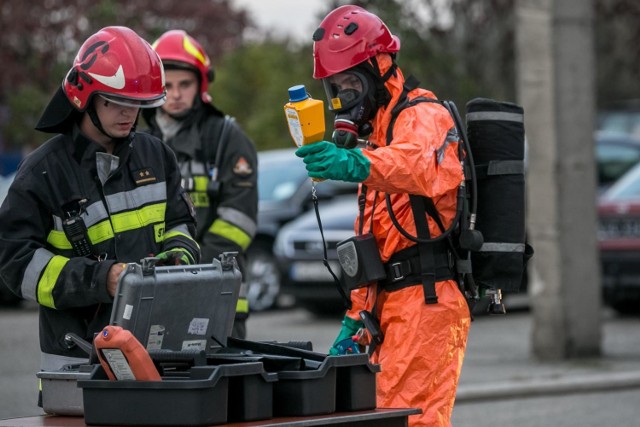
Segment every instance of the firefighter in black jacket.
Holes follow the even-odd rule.
[[[172,30],[165,33],[152,45],[161,58],[166,74],[167,102],[159,108],[141,113],[150,127],[150,133],[161,138],[176,153],[181,169],[184,187],[190,194],[196,208],[198,229],[197,238],[201,248],[203,260],[208,261],[226,251],[238,252],[240,269],[246,279],[244,255],[256,232],[258,196],[257,183],[257,154],[253,143],[237,125],[214,106],[208,93],[208,86],[213,80],[213,73],[208,56],[199,43],[182,30]],[[236,310],[236,316],[232,335],[239,338],[246,337],[246,321],[249,309],[243,284]]]
[[[127,262],[137,262],[150,255],[155,255],[166,263],[197,263],[200,257],[199,248],[193,236],[195,232],[195,216],[189,197],[180,187],[180,173],[174,154],[155,137],[133,132],[140,108],[155,108],[165,102],[165,88],[161,61],[150,45],[130,29],[123,27],[107,27],[92,35],[81,47],[68,74],[45,110],[36,128],[44,132],[59,133],[25,158],[0,210],[0,281],[23,299],[36,301],[40,308],[40,342],[43,370],[57,370],[66,364],[87,362],[88,355],[78,347],[71,347],[65,341],[65,334],[73,333],[90,342],[95,334],[108,324],[118,277]]]

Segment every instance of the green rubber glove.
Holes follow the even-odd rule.
[[[159,253],[155,257],[159,259],[155,264],[159,266],[178,265],[189,265],[194,263],[193,258],[189,251],[183,248],[172,248],[172,249]]]
[[[329,350],[329,355],[334,355],[345,354],[341,350],[337,348],[337,345],[346,339],[353,337],[357,332],[361,328],[364,326],[363,322],[359,320],[355,320],[345,315],[342,322],[342,327],[337,337],[332,346]]]
[[[358,148],[348,149],[337,147],[333,142],[322,141],[313,144],[305,145],[296,150],[296,156],[303,158],[308,174],[312,178],[317,178],[337,180],[352,182],[362,182],[370,175],[370,161]]]

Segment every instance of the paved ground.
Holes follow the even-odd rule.
[[[479,317],[473,322],[452,421],[454,426],[487,427],[496,425],[526,427],[549,426],[586,427],[607,425],[614,422],[620,426],[640,426],[640,317],[621,317],[609,310],[603,308],[603,354],[602,358],[558,363],[542,363],[532,358],[530,350],[531,317],[526,311],[509,313],[504,317]],[[0,308],[0,419],[40,414],[40,410],[35,406],[36,384],[35,374],[39,365],[37,311],[32,305],[16,310]],[[340,317],[317,318],[300,309],[289,309],[253,314],[248,323],[249,339],[273,341],[311,341],[316,351],[327,351],[339,328]]]

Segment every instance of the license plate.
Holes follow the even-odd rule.
[[[600,240],[627,238],[636,238],[640,237],[640,219],[636,218],[619,218],[615,219],[601,219],[599,225],[598,236]]]
[[[308,261],[304,262],[294,262],[291,267],[290,274],[292,280],[302,282],[325,281],[333,281],[333,277],[330,273],[325,265],[320,261]],[[336,261],[329,261],[329,265],[336,276],[340,279],[341,273],[341,269],[339,263]]]

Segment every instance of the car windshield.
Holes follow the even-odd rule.
[[[299,187],[301,182],[306,179],[307,173],[302,160],[296,157],[292,152],[290,156],[259,159],[260,168],[258,177],[259,199],[262,201],[276,201],[285,200],[292,196]]]
[[[606,131],[622,132],[639,136],[640,134],[640,111],[611,110],[609,111],[604,111],[599,114],[599,122],[598,126],[599,130]]]
[[[624,175],[607,191],[603,195],[603,199],[610,200],[627,200],[640,199],[640,165],[636,165]]]

